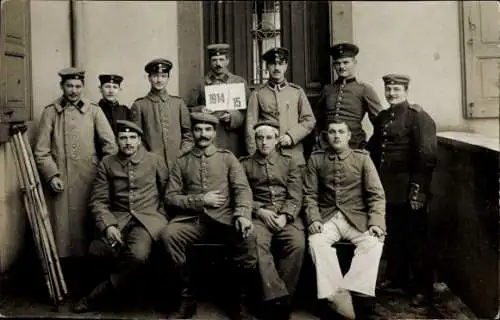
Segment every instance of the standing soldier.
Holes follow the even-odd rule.
[[[187,104],[191,112],[207,111],[204,107],[206,103],[205,98],[205,87],[211,85],[230,84],[243,83],[245,87],[246,99],[248,99],[250,92],[246,81],[241,77],[233,74],[228,70],[229,60],[229,50],[230,46],[227,44],[212,44],[207,46],[207,50],[210,61],[211,70],[208,73],[191,92],[187,100]],[[220,148],[224,148],[229,150],[237,157],[243,155],[244,151],[243,142],[241,137],[244,133],[242,129],[245,117],[245,112],[240,110],[229,110],[227,111],[217,111],[213,113],[219,120],[220,124],[217,130],[217,135],[215,144]]]
[[[114,74],[99,74],[100,87],[99,87],[102,97],[98,104],[101,108],[109,122],[116,137],[117,134],[117,120],[131,120],[131,113],[129,108],[124,105],[120,105],[117,99],[119,93],[121,89],[121,84],[123,80],[122,76]]]
[[[274,121],[264,121],[258,123],[255,128],[257,151],[254,155],[246,157],[241,161],[253,192],[253,218],[257,242],[257,251],[258,263],[266,307],[265,318],[271,320],[286,320],[290,319],[292,297],[301,271],[305,248],[305,235],[303,221],[299,215],[302,201],[302,180],[301,173],[290,156],[280,154],[276,147],[279,131],[279,124]]]
[[[325,125],[334,120],[338,120],[345,121],[350,128],[352,133],[352,137],[349,143],[351,148],[360,149],[366,147],[366,134],[362,127],[362,121],[366,113],[372,123],[382,108],[379,98],[371,86],[358,80],[355,76],[355,69],[357,62],[355,58],[359,51],[356,45],[349,43],[341,43],[331,46],[330,53],[334,61],[334,68],[338,77],[335,82],[324,86],[315,108],[316,117],[321,120],[317,128],[318,147],[327,147],[328,143],[323,135],[325,131]]]
[[[145,151],[141,144],[142,130],[135,124],[129,121],[117,120],[117,141],[120,149],[118,154],[107,157],[99,164],[91,195],[89,207],[92,214],[97,228],[110,247],[116,249],[118,262],[109,279],[96,286],[89,295],[78,301],[73,307],[73,311],[77,313],[86,312],[94,308],[105,296],[128,286],[149,256],[154,241],[158,239],[161,231],[167,222],[165,212],[163,197],[167,181],[168,174],[163,158],[153,153]]]
[[[98,154],[106,155],[115,154],[117,150],[114,134],[104,114],[100,108],[83,97],[82,92],[84,84],[84,71],[76,68],[66,68],[59,72],[61,79],[60,86],[64,95],[43,109],[34,151],[35,160],[42,179],[51,187],[47,196],[57,249],[61,258],[78,258],[85,256],[88,246],[87,224],[88,214],[87,209],[92,183],[95,176],[96,168],[99,161]],[[63,259],[63,264],[71,287],[72,281],[80,277],[81,269],[85,268],[82,264],[81,259]]]
[[[304,149],[301,141],[314,129],[316,121],[311,108],[310,104],[304,91],[301,87],[286,80],[285,75],[288,65],[289,50],[283,48],[273,48],[266,52],[262,57],[266,64],[270,77],[266,84],[253,92],[250,96],[247,110],[246,133],[246,142],[247,150],[250,155],[254,154],[256,150],[255,135],[254,127],[257,122],[264,120],[273,120],[279,123],[279,130],[278,147],[281,148],[283,153],[291,156],[299,167],[305,167]]]
[[[407,287],[414,296],[413,305],[419,305],[432,295],[433,277],[429,262],[429,256],[427,244],[428,240],[427,211],[430,195],[430,187],[433,170],[436,165],[436,150],[437,146],[436,127],[432,118],[418,105],[407,102],[409,76],[391,74],[383,77],[385,88],[385,97],[390,105],[389,109],[382,111],[376,119],[374,133],[369,142],[368,147],[384,186],[387,200],[388,239],[386,253],[387,263],[386,280],[382,287]]]
[[[189,319],[196,313],[197,305],[193,292],[191,275],[186,260],[188,251],[193,244],[202,243],[209,237],[214,237],[231,247],[235,275],[229,279],[237,289],[231,297],[231,309],[230,318],[236,320],[250,318],[245,304],[246,295],[251,284],[256,263],[254,227],[251,221],[252,193],[242,166],[230,151],[217,148],[214,143],[218,119],[213,115],[205,113],[192,113],[194,138],[196,145],[192,150],[179,157],[170,173],[166,196],[168,205],[179,210],[162,233],[162,239],[181,277],[182,290],[179,311],[173,318]]]
[[[191,124],[188,110],[184,102],[180,97],[169,95],[166,88],[169,79],[172,62],[168,60],[159,58],[151,61],[145,66],[145,71],[148,75],[148,79],[151,85],[149,93],[145,96],[136,100],[131,107],[133,121],[143,130],[144,134],[143,139],[146,149],[163,157],[168,168],[170,169],[175,161],[178,155],[192,148],[192,142]]]

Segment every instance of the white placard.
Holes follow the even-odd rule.
[[[243,83],[236,83],[232,84],[227,84],[213,85],[205,86],[205,98],[206,108],[211,111],[235,110],[246,109],[246,96],[245,87]]]

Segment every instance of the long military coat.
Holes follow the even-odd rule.
[[[100,107],[84,99],[75,106],[70,104],[66,105],[64,98],[59,98],[44,109],[41,118],[34,151],[35,160],[42,180],[47,183],[58,174],[64,185],[64,190],[59,193],[52,192],[51,187],[47,188],[46,198],[57,248],[60,257],[81,256],[85,254],[88,246],[88,236],[86,226],[89,217],[88,210],[89,197],[99,158],[97,154],[107,155],[117,153],[117,147],[112,129]]]

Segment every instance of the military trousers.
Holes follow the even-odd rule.
[[[236,229],[234,225],[226,225],[211,219],[212,218],[201,216],[203,217],[191,217],[186,219],[180,220],[173,219],[161,233],[161,238],[175,266],[180,269],[186,266],[187,257],[192,245],[209,241],[212,243],[222,243],[229,247],[232,254],[232,260],[237,269],[252,270],[256,267],[257,260],[256,253],[256,240],[254,232],[244,240],[241,235]]]
[[[288,224],[282,229],[276,232],[273,231],[260,220],[254,219],[255,232],[257,240],[257,247],[258,267],[262,285],[263,296],[263,300],[267,301],[281,297],[293,295],[300,273],[302,267],[305,249],[305,233],[294,225]]]
[[[316,270],[317,282],[317,291],[318,299],[324,299],[330,297],[340,288],[361,293],[370,296],[375,296],[375,290],[380,259],[382,254],[383,244],[378,238],[372,236],[367,232],[361,232],[349,223],[342,213],[338,211],[332,218],[323,224],[323,232],[309,235],[309,250]],[[336,251],[336,249],[331,246],[342,239],[351,241],[356,247],[349,271],[343,276],[341,270]]]
[[[111,282],[115,288],[128,286],[134,277],[135,274],[140,270],[147,260],[151,252],[153,240],[148,231],[139,222],[132,218],[127,224],[122,231],[122,239],[124,243],[118,250],[117,258],[118,260],[116,265],[111,274]]]
[[[388,203],[386,212],[387,228],[388,235],[384,255],[387,264],[384,278],[408,290],[413,294],[432,294],[433,274],[429,248],[429,236],[427,207],[417,210],[412,210],[408,204],[392,204]]]

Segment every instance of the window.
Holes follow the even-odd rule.
[[[203,1],[204,37],[205,46],[211,43],[225,42],[231,45],[231,59],[230,70],[246,79],[251,87],[255,87],[265,82],[268,76],[261,58],[263,53],[274,46],[282,46],[290,50],[290,57],[287,79],[301,86],[310,98],[316,97],[320,92],[322,85],[330,82],[331,72],[328,51],[330,44],[330,29],[329,22],[330,6],[329,1],[281,1],[265,0],[243,1],[219,1]]]
[[[500,2],[496,1],[465,1],[459,3],[460,7],[460,17],[462,29],[462,58],[464,94],[464,113],[466,118],[499,118],[499,91],[500,87],[498,70],[500,66],[500,42],[499,31],[500,11]]]

